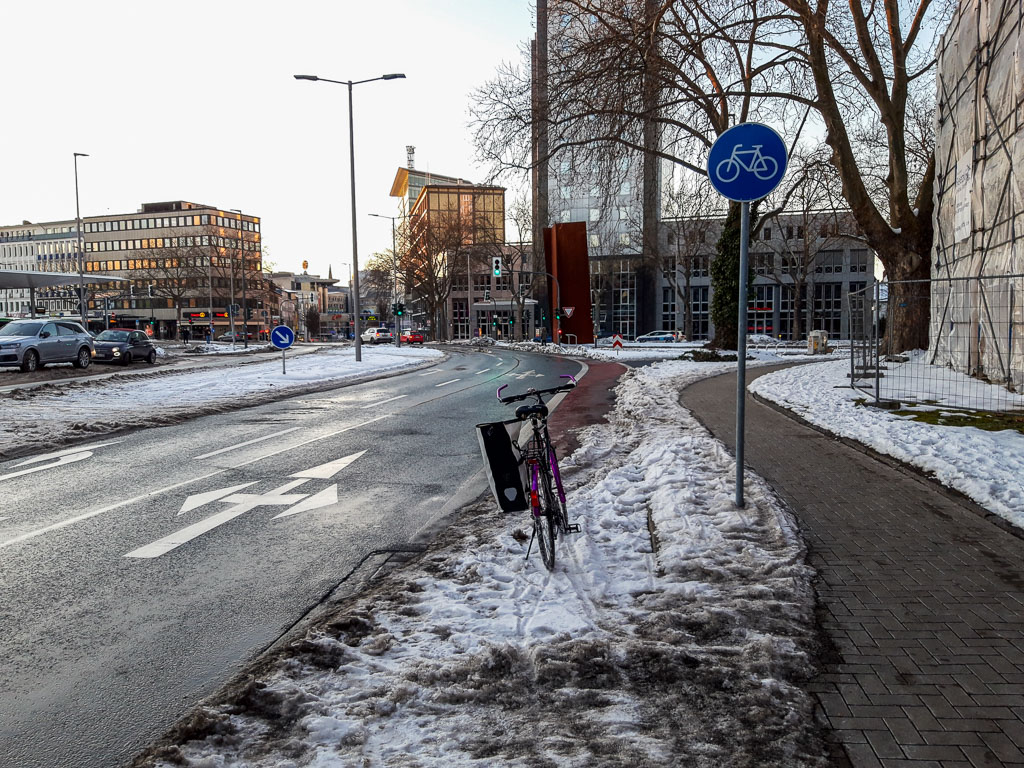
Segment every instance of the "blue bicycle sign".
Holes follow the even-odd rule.
[[[779,135],[770,127],[757,123],[743,123],[724,132],[713,145],[708,160],[708,173],[710,181],[717,191],[728,199],[740,202],[748,202],[765,197],[782,181],[787,165],[787,154],[785,144]]]

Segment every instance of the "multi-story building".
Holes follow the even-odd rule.
[[[339,282],[331,276],[323,277],[305,272],[299,273],[281,271],[270,273],[269,279],[281,293],[280,322],[293,328],[301,337],[310,336],[311,332],[307,324],[307,316],[310,311],[317,312],[320,327],[317,332],[322,333],[340,329],[339,321],[334,321],[330,315],[330,289]]]
[[[77,272],[77,232],[74,220],[41,224],[25,222],[20,225],[0,227],[0,268],[32,271]],[[37,310],[45,314],[58,315],[74,315],[78,313],[77,289],[69,287],[40,289],[35,292]],[[31,313],[29,289],[9,289],[0,292],[0,315],[22,316]]]
[[[514,324],[519,315],[510,303],[514,295],[529,285],[531,268],[524,260],[522,250],[505,244],[505,189],[497,186],[477,185],[463,179],[422,172],[411,167],[398,169],[390,195],[399,198],[403,222],[404,263],[408,265],[403,282],[414,325],[429,329],[434,339],[466,338],[500,332],[502,336],[516,336]],[[502,276],[494,276],[491,259],[496,256],[503,258]],[[519,334],[529,333],[529,317],[523,316]]]
[[[113,288],[94,287],[88,291],[88,314],[90,327],[97,329],[109,324],[146,328],[150,334],[163,338],[176,336],[182,327],[192,326],[194,336],[209,328],[215,337],[230,327],[229,311],[235,306],[235,322],[265,331],[276,312],[276,297],[261,273],[260,218],[185,201],[144,204],[138,212],[83,217],[84,272],[110,275],[127,279]],[[15,268],[60,272],[78,272],[77,232],[74,220],[0,228],[0,263]],[[39,292],[39,302],[49,314],[78,313],[78,302],[73,288]],[[25,308],[25,297],[9,294],[0,304]]]

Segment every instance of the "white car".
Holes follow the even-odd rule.
[[[653,331],[637,337],[635,342],[643,343],[647,342],[664,343],[674,343],[676,340],[675,334],[669,331]]]
[[[373,328],[369,328],[362,332],[360,336],[362,342],[375,344],[382,343],[394,343],[394,338],[392,332],[387,328],[382,328],[377,327]]]

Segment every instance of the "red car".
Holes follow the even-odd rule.
[[[418,343],[422,345],[424,342],[423,334],[417,331],[413,331],[402,331],[400,339],[401,343]]]

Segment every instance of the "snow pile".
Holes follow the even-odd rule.
[[[908,417],[856,404],[865,395],[849,388],[849,362],[838,361],[785,369],[758,378],[749,385],[749,390],[792,410],[809,422],[836,434],[858,441],[877,451],[932,473],[938,481],[965,494],[990,511],[1024,528],[1024,435],[1011,429],[997,432],[970,427],[939,426],[913,421]],[[938,378],[951,375],[945,368],[930,366]]]
[[[811,675],[814,646],[813,599],[803,549],[786,513],[762,480],[747,476],[747,509],[733,507],[734,461],[678,403],[679,388],[706,373],[728,370],[725,364],[664,363],[625,374],[609,424],[584,429],[579,450],[567,462],[570,516],[584,531],[559,541],[557,569],[549,574],[536,552],[525,560],[527,515],[500,516],[490,500],[462,512],[419,561],[387,575],[366,595],[339,603],[327,621],[269,661],[259,675],[196,714],[140,765],[204,767],[366,766],[610,766],[673,765],[721,767],[759,765],[818,766],[826,764],[812,717],[812,700],[798,687]]]
[[[19,390],[0,394],[0,408],[5,416],[0,425],[0,458],[7,458],[36,450],[61,446],[128,428],[173,424],[196,416],[260,404],[289,395],[313,391],[348,380],[356,380],[431,363],[444,357],[437,349],[364,348],[361,362],[355,363],[353,349],[331,349],[287,358],[284,375],[280,356],[271,356],[263,362],[214,369],[156,370],[150,373]]]

